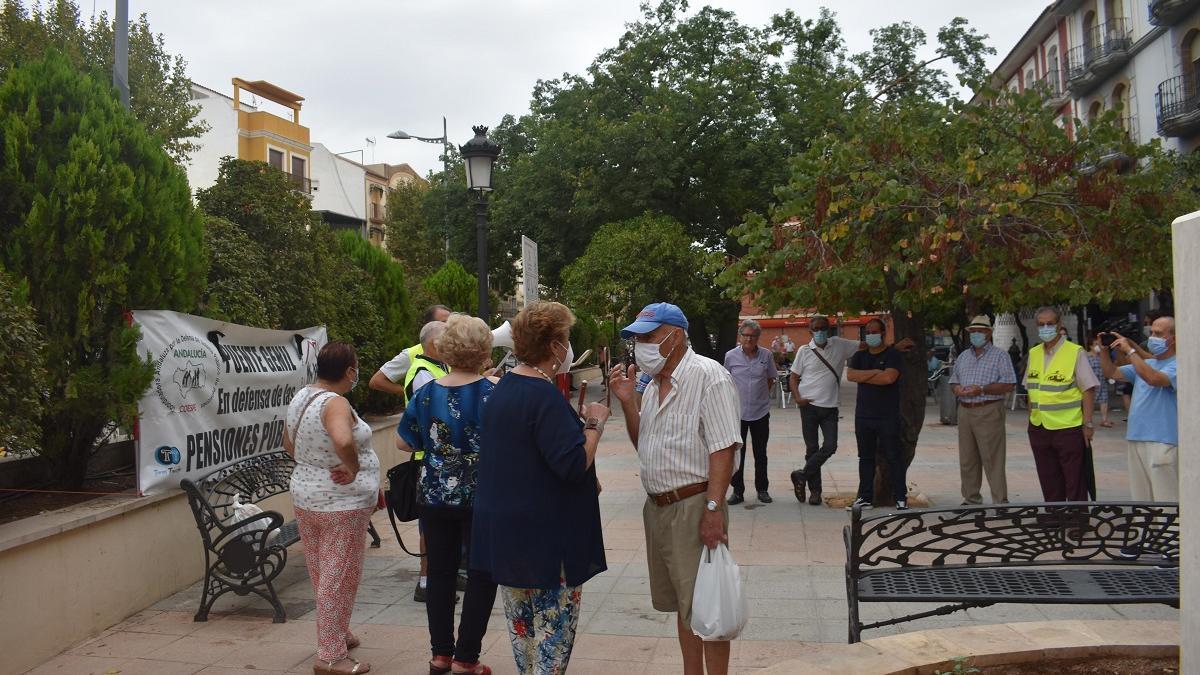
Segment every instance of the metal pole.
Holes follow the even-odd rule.
[[[128,111],[130,107],[130,97],[128,71],[128,0],[116,0],[114,35],[114,51],[113,84],[118,90],[121,102]]]
[[[447,124],[446,117],[443,115],[443,163],[444,167],[443,176],[443,184],[446,194],[446,208],[444,214],[444,247],[445,261],[449,261],[450,255],[450,230],[449,219],[450,203],[448,185],[449,176],[450,146],[448,138]]]
[[[490,315],[488,307],[487,258],[488,249],[487,230],[487,200],[486,193],[480,189],[477,196],[476,211],[477,260],[477,278],[479,317],[490,324]]]

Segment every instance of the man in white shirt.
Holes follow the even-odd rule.
[[[649,578],[653,605],[658,611],[675,612],[685,675],[723,675],[728,672],[730,645],[729,641],[702,641],[690,628],[691,606],[698,566],[703,551],[728,541],[726,496],[740,443],[740,404],[734,380],[720,363],[695,353],[687,343],[687,319],[676,305],[657,302],[640,311],[636,321],[621,331],[624,339],[634,338],[637,367],[653,377],[640,401],[634,386],[635,371],[618,366],[610,372],[610,387],[620,401],[629,436],[639,454],[641,479],[649,496],[643,508]]]
[[[407,396],[405,390],[405,383],[409,370],[414,365],[413,357],[423,353],[423,345],[419,343],[402,351],[380,367],[369,381],[369,388],[400,396],[407,402]],[[421,328],[434,321],[445,322],[451,314],[451,310],[443,304],[429,306],[422,315],[420,324]]]
[[[800,408],[802,420],[802,433],[806,447],[804,467],[790,473],[795,495],[802,504],[805,500],[805,487],[809,489],[808,504],[820,506],[822,489],[821,467],[836,452],[839,409],[840,383],[847,359],[860,349],[860,342],[830,334],[830,322],[825,316],[814,316],[810,322],[813,339],[797,351],[791,369],[789,381],[793,399]]]

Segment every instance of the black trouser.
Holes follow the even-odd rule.
[[[741,420],[741,427],[742,444],[740,450],[740,456],[739,469],[732,475],[731,484],[734,494],[743,495],[745,490],[744,473],[745,467],[747,434],[749,433],[753,446],[753,457],[755,464],[755,487],[757,492],[767,492],[769,483],[767,473],[767,444],[769,436],[769,421],[770,417],[769,413],[758,420],[751,421]]]
[[[858,497],[872,503],[874,496],[874,481],[876,469],[876,452],[882,453],[887,460],[894,499],[898,501],[906,499],[907,492],[906,475],[906,467],[901,452],[900,431],[901,419],[897,416],[889,418],[855,418],[855,431],[858,447],[859,469],[859,478]]]
[[[459,661],[470,663],[478,661],[482,641],[495,600],[497,587],[488,574],[475,570],[469,570],[457,643],[454,637],[454,617],[457,573],[461,560],[464,541],[469,540],[472,514],[470,510],[451,508],[423,508],[420,515],[421,526],[424,534],[428,567],[428,581],[426,593],[426,608],[433,656],[450,656]]]
[[[801,407],[802,433],[806,448],[805,457],[805,465],[801,471],[805,475],[807,484],[810,490],[817,493],[822,491],[821,469],[825,462],[836,453],[837,445],[838,407],[829,408],[816,406],[810,403]],[[823,442],[819,442],[818,431],[823,438]]]

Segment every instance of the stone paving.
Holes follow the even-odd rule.
[[[816,652],[821,643],[845,643],[847,634],[842,529],[849,517],[845,510],[797,504],[787,475],[800,465],[803,453],[799,415],[795,407],[773,410],[769,451],[773,504],[759,504],[751,493],[744,505],[731,507],[730,548],[743,571],[751,618],[745,631],[732,647],[733,672],[747,673]],[[31,673],[222,674],[310,672],[315,652],[314,602],[299,546],[295,547],[277,587],[288,611],[289,622],[275,625],[265,602],[227,596],[218,602],[207,624],[191,622],[199,596],[198,584],[165,600],[34,669]],[[649,595],[641,516],[645,496],[639,482],[637,460],[619,417],[611,421],[596,460],[603,489],[601,499],[608,570],[584,586],[583,611],[570,673],[618,673],[679,672],[680,660],[673,616],[653,610]],[[418,562],[401,551],[382,512],[374,520],[385,541],[381,549],[367,549],[366,569],[351,628],[364,642],[355,657],[372,663],[374,673],[427,673],[428,645],[424,606],[411,601]],[[868,631],[866,638],[933,628],[1066,619],[1152,619],[1178,621],[1178,610],[1150,605],[1100,606],[1002,605]],[[939,506],[959,504],[956,428],[938,424],[937,411],[931,400],[918,452],[909,474],[911,488]],[[1118,411],[1114,429],[1098,429],[1094,446],[1100,499],[1128,499],[1123,414]],[[1011,502],[1041,500],[1033,460],[1025,436],[1026,415],[1020,410],[1008,416],[1008,475]],[[844,387],[839,452],[825,467],[825,496],[855,491],[857,476],[853,431],[853,384]],[[496,605],[481,659],[499,674],[515,672],[500,605]],[[863,604],[863,620],[874,621],[925,608],[921,605]],[[410,547],[416,543],[415,526],[400,529]]]

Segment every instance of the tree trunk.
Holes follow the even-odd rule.
[[[94,444],[104,425],[100,422],[72,420],[67,414],[56,415],[47,415],[43,421],[43,452],[52,462],[56,484],[63,489],[77,490],[82,487],[87,475],[88,467]]]
[[[893,309],[891,316],[896,342],[908,337],[918,346],[902,355],[903,366],[899,383],[901,389],[900,404],[902,421],[900,439],[902,456],[906,469],[914,459],[918,440],[923,424],[926,404],[927,368],[924,347],[924,317],[918,313],[909,316],[907,312]],[[890,468],[885,455],[878,453],[874,492],[875,504],[892,505],[898,500],[892,493],[889,478]]]

